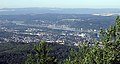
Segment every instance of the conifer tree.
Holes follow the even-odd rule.
[[[50,56],[50,53],[48,52],[50,52],[48,44],[44,41],[41,42],[33,48],[33,50],[31,54],[29,54],[27,59],[25,63],[26,64],[57,64],[57,62],[55,58]]]
[[[79,49],[81,52],[78,51],[72,52],[72,57],[71,54],[67,60],[65,60],[65,64],[120,64],[120,19],[119,15],[116,19],[116,23],[115,26],[110,26],[110,28],[106,30],[102,30],[101,28],[100,32],[102,36],[101,42],[95,42],[95,45],[91,47],[90,48],[88,44],[86,44],[82,45],[82,49],[79,45]],[[76,60],[77,60],[77,62],[73,62]],[[85,51],[86,51],[87,49],[87,52],[82,52]],[[71,58],[74,57],[74,59]],[[99,45],[101,44],[102,46]],[[80,54],[82,55],[79,55]]]

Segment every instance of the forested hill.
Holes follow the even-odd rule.
[[[33,46],[39,44],[37,43],[26,44],[24,43],[1,43],[0,46],[0,64],[24,64],[27,58],[27,55],[31,53],[29,52],[31,52],[33,47],[35,47]],[[58,44],[50,44],[49,42],[49,47],[54,51],[51,51],[50,55],[54,56],[59,60],[61,61],[62,59],[62,61],[68,57],[71,46],[62,45]],[[76,47],[71,47],[74,48]]]

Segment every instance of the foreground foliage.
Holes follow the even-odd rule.
[[[84,44],[81,44],[77,47],[79,47],[79,50],[78,51],[74,50],[71,50],[71,53],[68,59],[66,59],[64,64],[120,64],[120,17],[117,17],[115,26],[111,26],[108,30],[105,30],[105,31],[101,29],[100,32],[102,36],[101,42],[95,42],[95,45],[91,47],[90,47],[88,43],[87,45],[85,41]]]
[[[45,42],[43,41],[41,42],[33,48],[33,49],[32,53],[28,55],[28,60],[27,58],[26,64],[57,64],[57,62],[55,61],[57,61],[53,56],[52,58],[49,54],[49,49],[51,48],[48,48],[48,44]]]

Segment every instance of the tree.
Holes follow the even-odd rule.
[[[106,64],[120,64],[120,19],[119,15],[116,19],[116,22],[115,26],[110,26],[110,28],[108,30],[104,31],[100,30],[102,31],[100,32],[103,36],[101,37],[103,37],[102,42],[103,47],[102,52],[103,50],[102,54],[103,52],[102,60],[103,58],[103,63]]]
[[[71,47],[70,55],[64,62],[64,64],[83,64],[85,55],[90,51],[89,45],[86,44],[86,40],[83,44],[81,43],[79,44],[78,49],[79,50],[75,49],[72,49]]]
[[[26,64],[57,64],[57,62],[55,58],[50,56],[50,52],[49,54],[50,50],[48,44],[44,41],[41,42],[33,48],[33,50],[31,54],[29,54],[27,59],[25,63]]]
[[[79,51],[72,51],[72,55],[70,55],[68,59],[65,60],[65,64],[120,64],[120,18],[119,15],[116,19],[116,23],[115,26],[110,26],[110,28],[106,30],[102,30],[101,28],[100,32],[102,36],[101,42],[103,43],[101,45],[103,46],[100,46],[100,42],[95,42],[95,45],[91,47],[87,44],[84,44],[77,47],[79,47]],[[87,52],[84,52],[85,51]]]

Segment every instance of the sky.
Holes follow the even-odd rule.
[[[56,8],[120,8],[120,0],[0,0],[0,8],[19,8],[34,7],[41,7]]]

